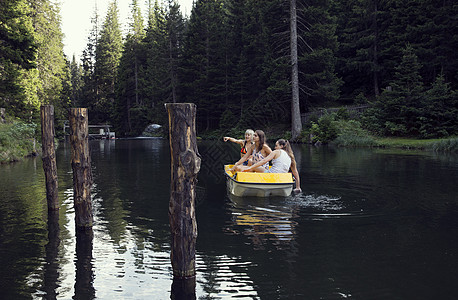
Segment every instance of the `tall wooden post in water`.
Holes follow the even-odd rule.
[[[54,138],[55,134],[54,125],[54,107],[51,105],[41,106],[40,115],[41,113],[41,124],[42,146],[42,155],[43,167],[45,175],[48,211],[59,210],[58,193],[58,184],[57,169]]]
[[[70,134],[70,140],[72,152],[72,162],[74,195],[75,220],[77,229],[81,230],[92,229],[93,220],[91,196],[90,190],[92,182],[90,157],[88,139],[88,116],[86,108],[71,108],[69,112]]]
[[[171,230],[171,260],[174,278],[184,279],[189,278],[195,279],[195,251],[197,235],[197,225],[195,213],[195,187],[197,180],[197,175],[200,169],[201,160],[197,149],[195,124],[196,110],[195,104],[189,103],[174,103],[165,105],[168,113],[169,123],[169,133],[171,157],[171,185],[169,209],[169,219]]]

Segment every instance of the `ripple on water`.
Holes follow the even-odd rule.
[[[391,216],[398,215],[403,210],[400,206],[400,201],[399,196],[385,193],[385,197],[380,197],[376,195],[366,194],[367,198],[363,195],[355,196],[355,195],[343,197],[339,195],[311,194],[302,194],[293,195],[287,198],[286,203],[295,209],[301,217],[312,217],[317,219],[340,218],[370,217]]]
[[[308,208],[315,211],[320,212],[333,212],[342,211],[345,207],[340,196],[318,195],[313,195],[300,194],[294,196],[287,200],[287,203],[290,205],[302,208]]]
[[[215,299],[224,299],[233,297],[247,299],[260,299],[254,287],[254,283],[250,276],[246,273],[255,265],[251,262],[248,262],[239,257],[232,257],[225,255],[219,255],[210,257],[206,256],[197,255],[196,259],[197,269],[197,281],[198,285],[197,290],[201,289],[205,292],[198,291],[199,294],[206,294],[208,298]]]

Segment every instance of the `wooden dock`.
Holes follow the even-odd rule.
[[[112,128],[112,125],[102,124],[94,124],[92,125],[88,125],[89,133],[89,139],[115,139],[115,132],[111,131],[110,128]],[[65,122],[63,127],[64,133],[65,135],[69,135],[69,133],[66,129],[70,127],[69,126],[68,122]]]

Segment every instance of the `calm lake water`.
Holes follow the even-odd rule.
[[[253,199],[232,197],[227,194],[222,164],[237,161],[239,150],[234,144],[207,141],[198,143],[202,163],[197,190],[197,221],[198,225],[196,299],[457,299],[458,292],[458,156],[423,152],[364,149],[340,149],[294,144],[303,193],[284,198]],[[160,139],[91,141],[93,177],[94,238],[92,244],[76,239],[75,235],[70,147],[62,143],[57,152],[60,206],[59,216],[48,216],[41,158],[33,158],[17,163],[0,166],[0,299],[170,299],[172,288],[168,210],[170,182],[170,157],[168,141]]]

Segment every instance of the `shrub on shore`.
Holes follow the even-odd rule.
[[[445,139],[432,143],[431,149],[434,151],[439,152],[447,152],[458,153],[458,137],[453,138]]]
[[[35,139],[37,126],[36,124],[29,124],[19,121],[13,121],[5,124],[0,124],[0,163],[8,163],[8,162],[20,160],[27,156],[36,154],[36,150],[38,146]]]

